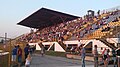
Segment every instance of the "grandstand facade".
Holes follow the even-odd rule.
[[[54,51],[63,51],[61,52],[71,51],[72,48],[77,49],[78,45],[80,44],[84,44],[84,46],[88,51],[88,53],[93,51],[91,50],[95,49],[93,47],[94,45],[98,45],[98,50],[101,51],[101,48],[107,48],[111,50],[111,48],[113,48],[117,49],[120,45],[119,42],[120,44],[120,11],[119,7],[115,8],[113,9],[115,10],[112,10],[113,8],[110,10],[105,10],[97,12],[97,14],[92,14],[94,15],[88,14],[83,17],[80,17],[71,15],[56,11],[44,8],[42,8],[36,12],[31,15],[20,22],[19,21],[18,25],[21,25],[36,29],[36,31],[32,31],[31,33],[27,34],[24,35],[19,38],[19,40],[28,42],[33,44],[31,45],[35,45],[34,42],[35,43],[39,44],[41,42],[46,46],[47,50],[50,50],[50,48],[55,47]],[[55,44],[55,46],[52,45]],[[39,47],[38,50],[40,49]]]

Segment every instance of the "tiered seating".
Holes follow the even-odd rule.
[[[107,17],[111,15],[110,13],[105,13],[103,14],[102,14],[98,17],[96,17],[90,20],[85,19],[87,18],[82,19],[84,18],[79,18],[72,21],[67,21],[69,22],[59,24],[49,27],[47,27],[41,30],[39,30],[36,32],[30,33],[32,34],[25,35],[25,40],[33,42],[38,42],[40,40],[49,41],[53,41],[66,40],[71,38],[72,37],[83,38],[87,35],[86,39],[88,37],[93,38],[97,38],[107,35],[105,34],[110,32],[109,31],[105,32],[99,32],[103,29],[101,27],[103,26],[99,25],[102,23],[99,23],[103,21],[101,20],[103,20]],[[87,32],[91,29],[93,29],[92,25],[93,27],[95,24],[98,28],[89,32],[90,33],[84,33]],[[106,20],[109,21],[113,21],[111,20]],[[113,30],[111,29],[110,29],[111,31]],[[112,18],[114,17],[109,17]],[[82,35],[81,33],[82,31]],[[101,29],[98,29],[99,28]],[[98,31],[95,31],[96,30]],[[93,32],[95,33],[92,33]],[[93,34],[90,34],[91,33]]]
[[[88,24],[87,25],[85,21],[87,20],[82,20],[82,22],[79,21],[81,20],[75,21],[78,19],[71,21],[70,21],[66,23],[62,23],[54,26],[48,27],[45,28],[34,33],[30,34],[26,36],[28,40],[29,38],[30,40],[33,39],[32,41],[35,40],[34,43],[36,40],[34,39],[40,40],[40,39],[44,40],[53,41],[59,40],[61,37],[61,35],[64,39],[65,40],[69,38],[71,35],[72,37],[73,31],[75,31],[73,32],[78,31],[82,28],[86,27]]]
[[[109,38],[110,34],[111,36],[114,31],[114,28],[120,27],[120,21],[118,22],[112,22],[108,23],[108,24],[110,28],[110,29],[111,30],[102,32],[103,28],[106,28],[107,26],[108,25],[104,25],[104,26],[93,33],[87,36],[86,37],[85,39],[89,39],[87,38],[91,39],[94,39],[95,37],[95,39],[104,37],[108,36]],[[117,30],[117,32],[118,32],[118,31]]]
[[[97,17],[93,18],[93,21],[91,22],[88,21],[87,24],[83,25],[83,27],[82,28],[77,30],[75,29],[76,30],[71,33],[76,34],[80,34],[77,36],[80,36],[79,38],[81,39],[82,38],[87,34],[85,33],[82,33],[82,36],[81,38],[81,35],[80,33],[83,32],[85,32],[88,27],[90,29],[88,30],[92,29],[92,25],[95,24],[97,24],[98,26],[99,28],[99,25],[98,24],[100,23],[97,23],[105,17],[109,16],[109,13],[104,13],[106,14],[101,14],[100,17],[96,18]],[[90,31],[89,32],[88,34],[92,32]],[[84,36],[83,34],[84,34],[85,34]],[[88,32],[88,31],[87,30],[87,32]],[[75,38],[75,37],[74,36],[74,38]]]
[[[85,37],[84,37],[85,40],[87,38],[88,39],[89,38],[90,39],[90,38],[101,38],[101,37],[106,35],[106,33],[111,33],[110,31],[112,31],[113,29],[110,29],[110,31],[106,31],[106,32],[101,32],[102,28],[104,29],[106,27],[107,24],[110,26],[112,26],[113,27],[114,25],[113,26],[111,24],[108,23],[114,21],[116,18],[119,18],[119,15],[120,15],[120,11],[114,12],[112,14],[110,13],[110,15],[107,15],[108,17],[107,19],[104,20],[104,19],[102,19],[103,21],[107,21],[107,23],[106,24],[100,25],[100,27],[99,27],[100,29],[98,29],[98,30],[96,29],[97,31],[94,30],[93,34],[92,32]],[[101,20],[100,20],[101,21]],[[112,23],[113,24],[113,23]],[[105,25],[105,26],[104,25]],[[103,27],[102,27],[103,26]]]

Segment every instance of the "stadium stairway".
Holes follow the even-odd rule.
[[[110,22],[109,25],[113,27],[109,30],[111,31],[104,32],[100,31],[103,29],[98,29],[98,30],[91,34],[87,37],[84,39],[94,39],[98,40],[102,42],[107,46],[111,48],[116,48],[114,49],[118,48],[112,43],[107,42],[106,38],[113,38],[116,34],[120,32],[119,28],[120,30],[120,21],[118,22]]]
[[[65,50],[66,50],[66,45],[61,41],[58,42],[61,47]]]
[[[99,38],[101,39],[95,39],[101,41],[102,42],[107,46],[111,48],[112,48],[116,49],[117,47],[112,43],[106,42],[108,41],[104,38]]]
[[[108,35],[104,37],[112,37],[116,35],[116,34],[120,32],[120,21],[116,22],[111,22],[110,25],[115,27],[113,29],[109,34],[106,34]]]

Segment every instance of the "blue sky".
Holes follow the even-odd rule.
[[[29,32],[29,28],[22,26],[16,24],[25,18],[30,15],[34,12],[43,7],[58,11],[74,15],[78,16],[82,16],[86,14],[87,10],[91,9],[95,11],[106,9],[118,6],[120,6],[120,0],[1,0],[0,5],[0,36],[4,36],[5,31],[6,32],[10,38],[14,38],[25,33]]]

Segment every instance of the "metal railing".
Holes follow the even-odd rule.
[[[101,13],[111,12],[115,11],[120,10],[120,5],[112,8],[101,10]]]

